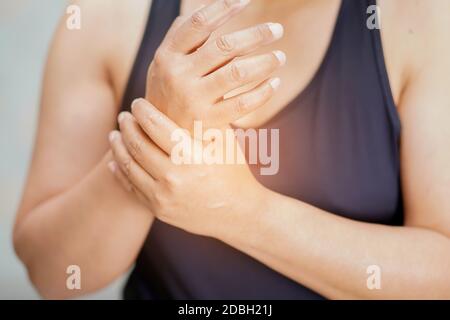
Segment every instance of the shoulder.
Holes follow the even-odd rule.
[[[386,33],[392,33],[396,43],[396,48],[402,56],[406,58],[405,62],[412,73],[426,66],[448,62],[448,54],[450,51],[450,1],[446,0],[417,0],[413,1],[403,0],[381,0],[382,24],[386,21]]]
[[[126,23],[132,23],[137,19],[136,14],[144,12],[151,4],[151,0],[132,0],[122,1],[100,0],[93,1],[89,0],[73,0],[68,4],[71,6],[78,6],[83,17],[83,22],[86,22],[88,27],[95,25],[97,30],[105,30],[115,26],[110,23],[115,23],[122,27],[127,26],[119,19],[126,19]]]
[[[423,83],[425,75],[434,82],[445,80],[442,71],[446,70],[450,74],[450,32],[450,0],[417,0],[413,1],[405,0],[378,0],[381,16],[381,30],[383,37],[383,43],[388,66],[391,70],[392,84],[397,95],[396,102],[400,102],[405,92],[413,86],[416,92],[418,83]],[[436,73],[441,73],[437,78]]]
[[[64,56],[71,56],[90,70],[101,73],[107,76],[117,98],[119,101],[124,88],[137,51],[140,43],[152,0],[132,0],[122,1],[100,0],[72,0],[69,5],[78,7],[80,16],[80,28],[76,30],[70,30],[65,26],[70,15],[69,11],[64,13],[55,41],[63,48]],[[77,57],[72,53],[77,52]]]
[[[135,0],[121,1],[99,0],[94,1],[90,0],[73,0],[68,3],[67,10],[62,15],[55,37],[56,42],[64,47],[67,45],[71,47],[72,51],[79,49],[88,49],[85,53],[94,54],[103,54],[110,51],[120,41],[124,39],[129,32],[136,32],[144,19],[146,9],[151,0]]]

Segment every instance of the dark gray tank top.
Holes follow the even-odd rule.
[[[366,27],[368,5],[375,5],[375,0],[343,0],[330,44],[320,67],[306,88],[287,106],[262,127],[279,129],[280,139],[280,168],[276,176],[260,176],[258,166],[252,166],[252,170],[258,180],[268,188],[318,207],[334,214],[356,220],[387,225],[401,225],[403,217],[399,172],[399,144],[400,124],[390,87],[384,60],[380,33],[378,29],[370,30]],[[254,259],[215,239],[194,235],[156,220],[143,246],[134,270],[125,289],[125,298],[148,299],[322,299],[320,295],[272,270]],[[180,0],[153,0],[148,22],[123,100],[123,110],[128,110],[132,99],[145,96],[145,81],[147,69],[157,48],[174,19],[179,15]]]

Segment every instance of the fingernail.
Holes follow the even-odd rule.
[[[134,111],[132,110],[140,104],[144,106],[147,101],[143,98],[137,98],[136,100],[135,98],[131,104],[131,110]]]
[[[273,89],[273,90],[277,90],[280,85],[281,81],[280,78],[275,78],[271,79],[269,83],[270,85]]]
[[[130,108],[133,112],[134,107],[135,108],[137,101],[138,100],[134,100],[131,105],[131,108]]]
[[[125,117],[125,112],[121,112],[118,116],[118,121],[119,123],[123,121]]]
[[[109,141],[112,142],[118,137],[119,133],[116,131],[112,131],[111,133],[110,131],[109,137]]]
[[[115,173],[117,169],[117,163],[115,161],[111,161],[107,164],[109,169],[112,173]]]
[[[273,52],[276,57],[279,61],[280,65],[281,66],[285,65],[286,61],[286,57],[285,53],[279,50],[277,50]]]
[[[283,26],[281,24],[277,23],[268,23],[268,26],[271,31],[274,38],[277,39],[281,38],[283,36],[284,30]]]

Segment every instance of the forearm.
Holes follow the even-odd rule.
[[[350,298],[378,298],[393,299],[422,298],[450,298],[450,242],[448,238],[433,231],[410,227],[395,227],[359,222],[337,216],[308,205],[299,201],[270,192],[257,216],[248,213],[245,232],[237,228],[229,228],[240,232],[229,231],[223,238],[227,243],[248,254],[265,264],[290,278],[311,288],[327,297],[335,299]],[[367,286],[367,266],[376,265],[381,268],[381,290],[369,290]]]
[[[27,213],[16,229],[14,240],[16,251],[27,267],[31,279],[43,296],[50,297],[67,297],[73,294],[83,294],[104,286],[126,270],[133,262],[147,234],[153,220],[149,211],[119,185],[106,166],[112,155],[108,154],[84,179],[68,190],[40,204]],[[82,278],[82,290],[70,291],[66,289],[66,270],[69,265],[77,265],[81,268]]]

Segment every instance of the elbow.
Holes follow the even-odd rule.
[[[56,277],[50,272],[48,272],[49,266],[48,266],[41,262],[27,263],[29,264],[24,263],[25,265],[29,281],[33,286],[40,297],[45,300],[60,300],[71,299],[79,297],[83,295],[85,291],[79,290],[69,290],[66,286],[66,280],[64,276],[60,277]]]
[[[24,266],[29,280],[41,298],[48,300],[58,300],[75,298],[82,295],[82,290],[71,290],[67,289],[66,284],[65,273],[60,273],[52,272],[53,268],[49,265],[50,261],[42,257],[46,256],[36,248],[36,242],[31,239],[24,230],[19,230],[16,225],[13,235],[13,245],[15,253]]]
[[[13,237],[12,242],[14,251],[17,257],[23,264],[26,269],[29,279],[30,277],[31,265],[33,265],[32,260],[33,259],[30,253],[34,251],[31,247],[31,241],[27,240],[27,236],[22,227],[19,226],[16,221],[13,232]]]
[[[63,285],[58,284],[53,280],[45,276],[35,268],[27,267],[28,278],[32,284],[36,291],[42,299],[47,300],[62,300],[76,298],[81,296],[80,290],[69,290]]]

